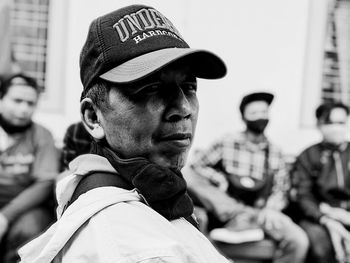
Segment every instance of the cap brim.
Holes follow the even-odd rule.
[[[217,56],[209,51],[186,48],[167,48],[148,53],[135,58],[124,63],[108,71],[100,76],[103,79],[117,83],[125,83],[135,81],[143,78],[159,70],[165,66],[182,58],[186,58],[195,76],[199,78],[210,79],[215,79],[220,78],[226,75],[226,67],[224,62]]]

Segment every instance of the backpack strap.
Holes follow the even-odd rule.
[[[71,199],[68,203],[65,209],[75,201],[77,200],[79,196],[89,191],[90,190],[100,187],[109,186],[113,186],[121,188],[128,190],[132,190],[134,187],[132,186],[121,177],[116,175],[115,173],[101,172],[94,172],[83,177],[79,183],[78,184],[73,194]]]
[[[116,175],[115,173],[101,172],[94,172],[83,177],[77,186],[73,194],[71,200],[67,204],[64,210],[66,210],[73,202],[77,200],[79,196],[93,189],[100,187],[108,186],[112,186],[125,189],[130,190],[134,189],[134,187],[120,176]],[[198,223],[194,217],[190,216],[185,218],[189,222],[193,225],[198,229],[199,229]]]

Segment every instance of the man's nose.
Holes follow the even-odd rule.
[[[173,89],[172,90],[167,99],[168,102],[166,116],[166,120],[171,121],[178,121],[182,119],[190,118],[191,115],[193,110],[193,106],[186,95],[182,89],[178,87]]]
[[[29,113],[28,112],[31,110],[31,106],[27,103],[23,102],[18,106],[18,109],[21,114],[21,115],[25,115]]]

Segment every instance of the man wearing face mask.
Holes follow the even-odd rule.
[[[230,229],[233,224],[240,224],[246,222],[253,222],[252,227],[258,227],[263,230],[265,237],[276,241],[277,249],[272,262],[303,262],[307,252],[308,242],[305,232],[280,211],[286,206],[287,200],[286,195],[290,185],[286,166],[281,151],[269,141],[264,132],[269,120],[269,109],[274,97],[271,93],[257,92],[244,96],[239,107],[243,121],[247,129],[239,133],[226,135],[212,144],[209,149],[196,154],[187,171],[187,182],[191,191],[208,212],[209,224],[209,230],[224,226]]]
[[[316,109],[317,126],[323,137],[322,141],[309,147],[300,154],[296,161],[293,176],[296,183],[297,195],[297,202],[301,211],[301,220],[300,225],[304,228],[310,239],[310,260],[313,262],[325,263],[336,262],[349,262],[350,242],[350,235],[349,231],[350,221],[350,144],[346,141],[347,125],[347,121],[349,113],[348,107],[341,103],[324,103]]]

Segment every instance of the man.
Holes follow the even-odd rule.
[[[40,234],[49,224],[53,219],[53,211],[49,211],[46,202],[53,192],[53,180],[58,173],[58,156],[51,133],[39,124],[34,123],[32,119],[39,97],[40,90],[33,79],[21,74],[14,74],[3,80],[0,90],[0,194],[0,229],[1,249],[4,257],[0,262],[18,262],[17,249],[26,242]]]
[[[172,23],[163,15],[152,7],[140,5],[133,5],[122,8],[98,18],[92,22],[81,55],[80,63],[81,77],[84,88],[81,100],[81,112],[83,123],[95,141],[90,154],[80,156],[69,164],[74,173],[58,182],[57,191],[59,220],[40,238],[30,243],[21,250],[22,262],[77,262],[83,260],[95,262],[228,262],[214,248],[210,242],[196,229],[193,217],[193,205],[186,191],[186,184],[179,170],[184,166],[193,138],[198,114],[198,103],[196,93],[196,77],[216,79],[225,76],[226,68],[220,57],[206,51],[190,49]]]
[[[305,233],[286,216],[280,211],[287,205],[288,175],[281,151],[266,138],[264,131],[269,121],[269,108],[274,96],[270,93],[259,92],[246,95],[242,100],[239,108],[246,127],[246,131],[236,134],[226,135],[211,145],[208,150],[199,152],[191,163],[186,179],[188,180],[189,188],[209,212],[209,227],[216,228],[227,225],[228,229],[236,226],[241,229],[239,225],[251,222],[251,229],[260,227],[268,237],[276,241],[277,245],[277,250],[274,257],[274,262],[303,262],[307,251],[308,243]]]
[[[297,195],[297,202],[301,211],[301,225],[305,230],[309,237],[310,241],[310,259],[314,262],[325,262],[329,263],[334,262],[349,262],[350,256],[350,234],[348,230],[350,223],[350,173],[349,169],[350,155],[350,145],[346,139],[347,127],[347,123],[349,112],[348,107],[341,103],[323,103],[316,110],[317,126],[323,137],[322,141],[305,149],[296,160],[294,172],[293,176],[296,183]]]

